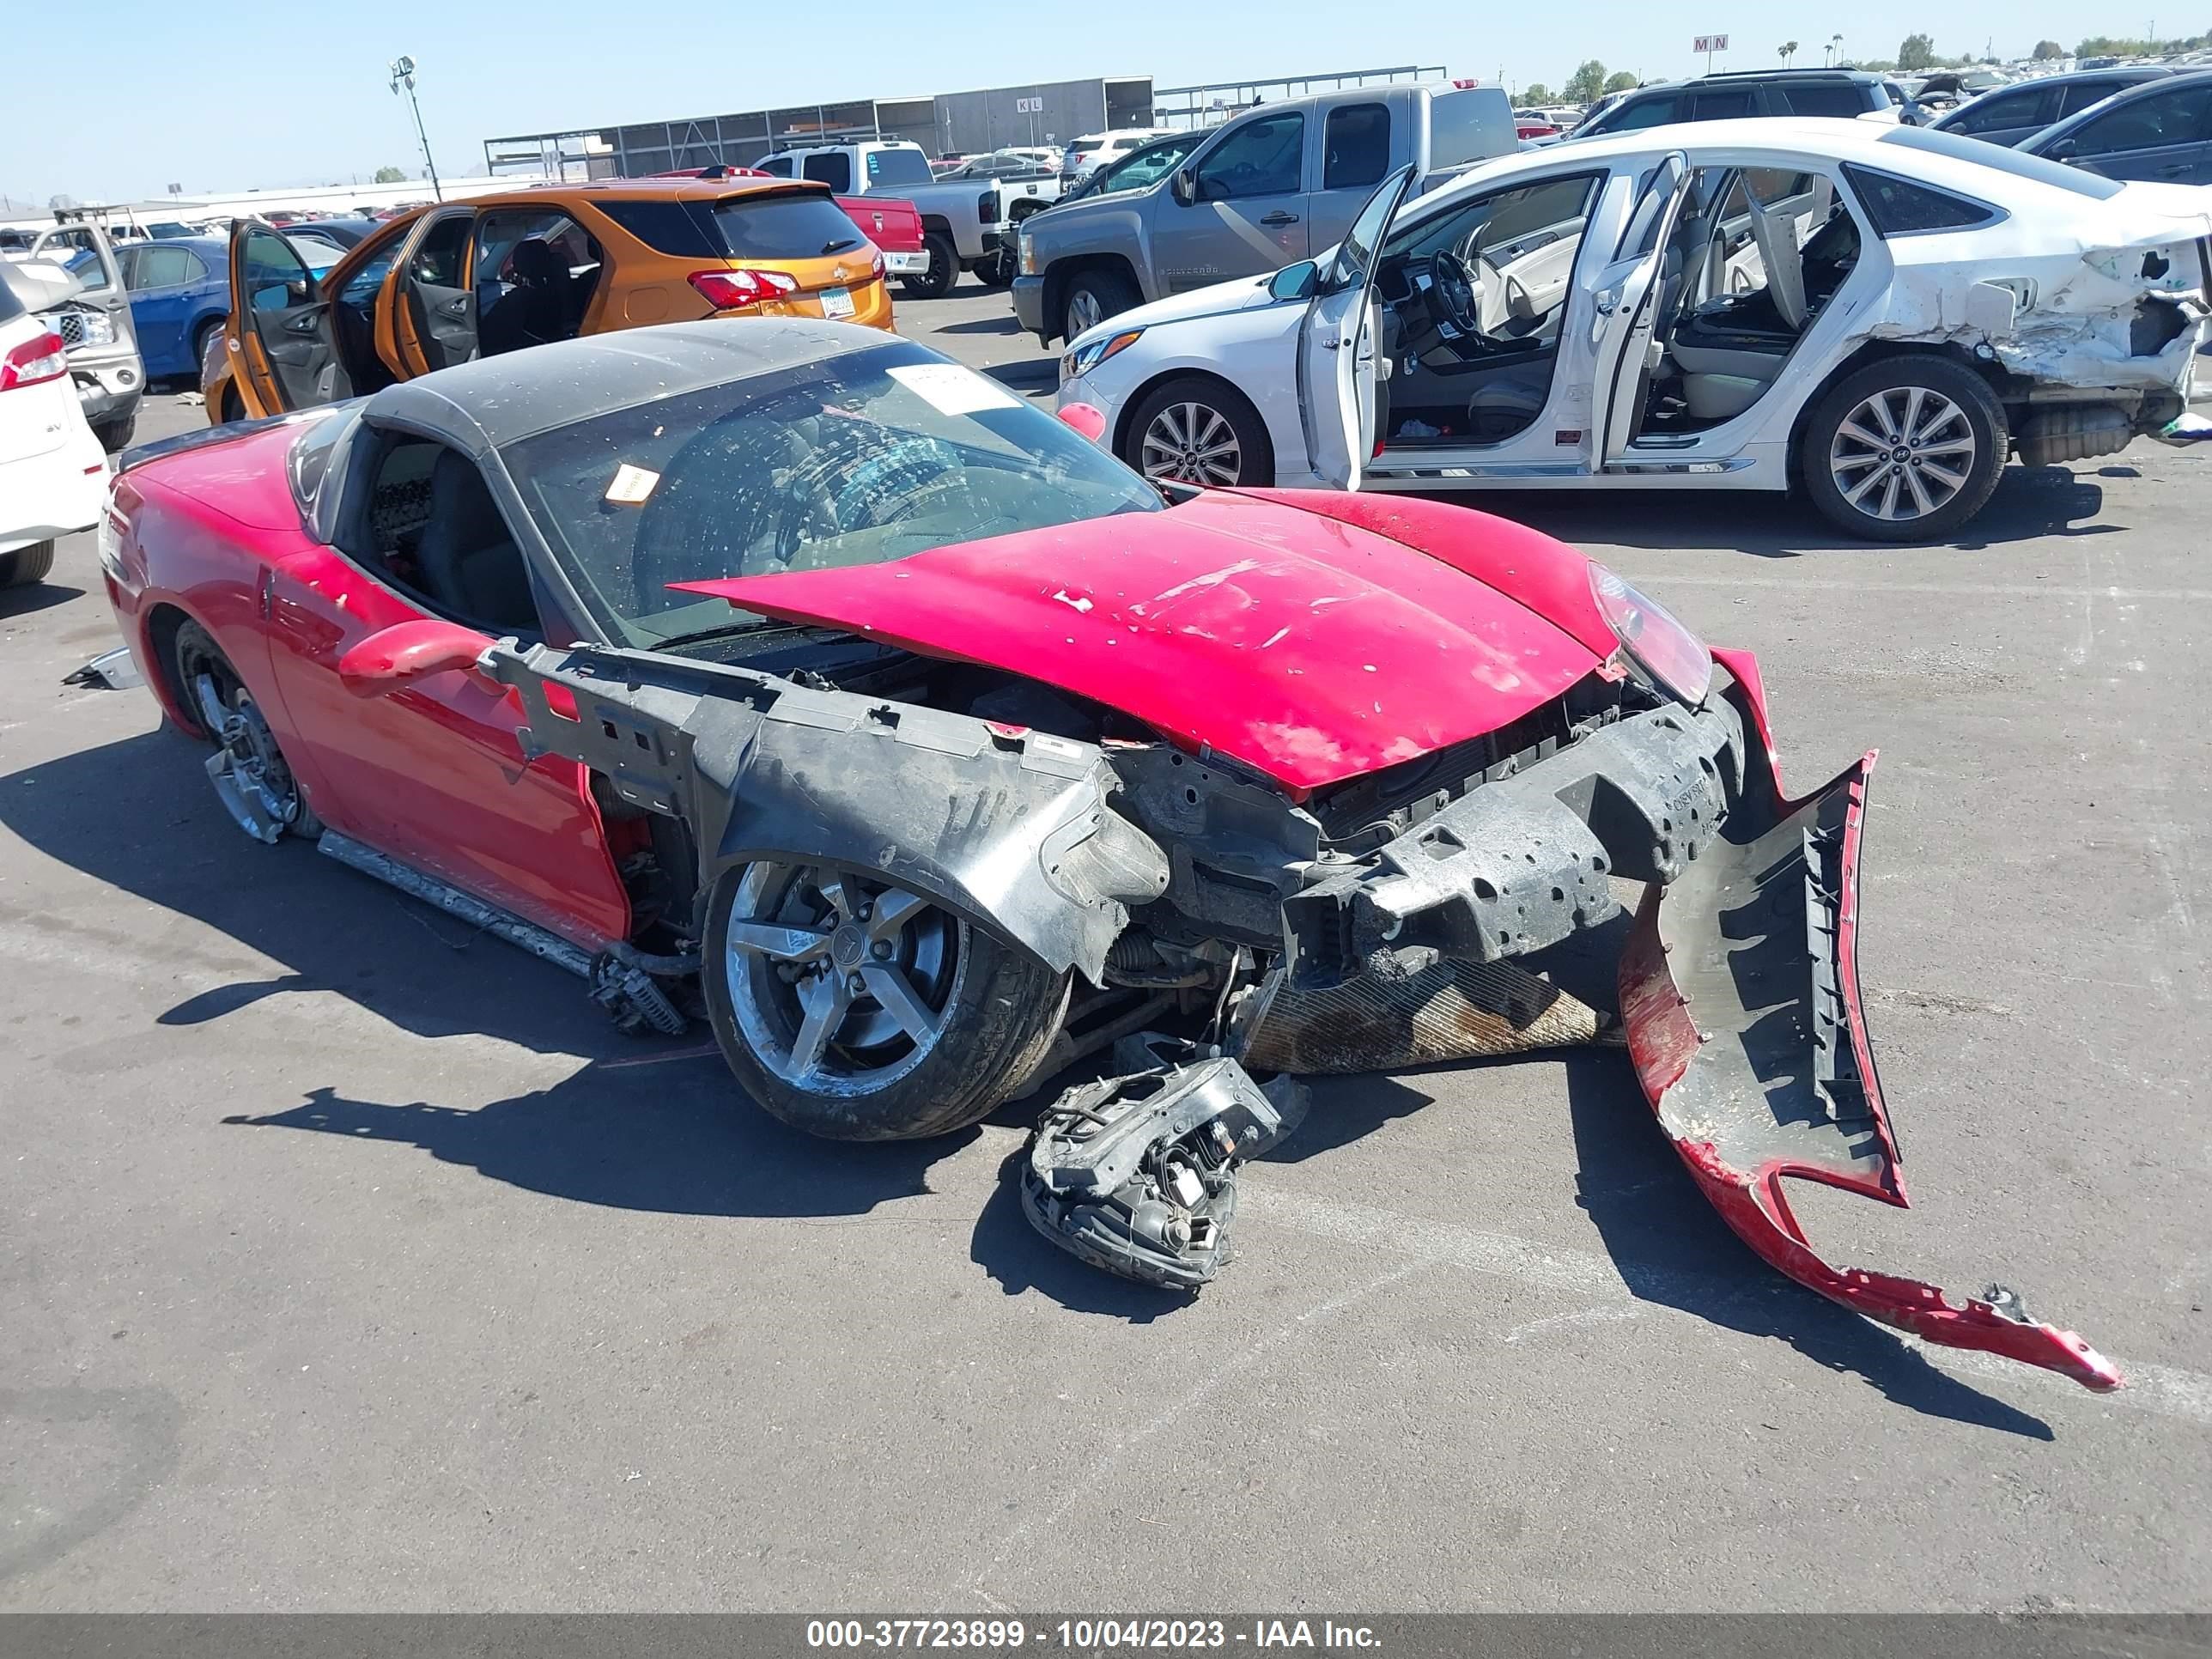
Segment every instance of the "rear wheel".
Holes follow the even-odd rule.
[[[170,653],[175,690],[217,751],[209,763],[209,774],[220,799],[240,829],[254,838],[272,844],[288,832],[311,840],[319,836],[324,827],[307,803],[305,796],[255,699],[204,629],[188,620],[179,625]]]
[[[53,538],[20,548],[0,556],[0,587],[25,586],[42,580],[51,571],[55,559],[57,543]]]
[[[129,447],[135,434],[137,410],[134,408],[131,413],[113,420],[92,424],[92,430],[106,453],[114,454]]]
[[[946,1133],[981,1119],[1028,1080],[1063,1019],[1070,981],[921,895],[837,867],[764,861],[732,868],[712,894],[702,985],[718,1044],[742,1086],[770,1115],[809,1133],[846,1141],[915,1139]]]
[[[1102,321],[1141,304],[1142,296],[1132,278],[1116,270],[1103,269],[1081,271],[1070,279],[1064,292],[1062,338],[1068,343]]]
[[[926,272],[901,277],[902,290],[911,298],[940,299],[951,292],[958,278],[959,266],[957,250],[948,233],[934,230],[925,233],[924,247],[929,260]]]
[[[1017,275],[1015,256],[1002,248],[988,256],[974,267],[974,274],[986,288],[999,289],[1010,286]]]
[[[1122,459],[1148,477],[1218,488],[1273,483],[1272,449],[1263,423],[1248,399],[1224,383],[1195,375],[1180,377],[1158,386],[1139,403],[1127,421],[1122,441]]]
[[[2002,408],[1980,375],[1942,356],[1915,353],[1880,360],[1843,378],[1824,395],[1809,416],[1800,442],[1798,467],[1808,495],[1830,520],[1852,535],[1890,543],[1936,540],[1972,519],[1995,491],[2010,441]]]

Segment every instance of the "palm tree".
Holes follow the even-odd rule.
[[[1785,66],[1794,63],[1794,57],[1799,47],[1799,43],[1794,40],[1785,42],[1780,50]]]

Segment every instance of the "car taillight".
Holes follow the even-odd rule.
[[[688,278],[690,284],[717,310],[738,308],[757,305],[795,294],[799,289],[798,280],[784,272],[754,269],[724,269],[691,272]]]
[[[0,391],[40,383],[58,378],[67,373],[65,344],[58,335],[50,331],[8,349],[0,359]]]
[[[981,193],[978,200],[978,215],[981,222],[987,225],[996,223],[999,218],[999,203],[995,190]]]

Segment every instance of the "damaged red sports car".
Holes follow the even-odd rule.
[[[796,320],[641,329],[459,366],[314,415],[222,428],[133,452],[115,481],[101,555],[121,629],[173,722],[212,745],[208,772],[240,826],[267,843],[294,835],[572,969],[626,1023],[672,1031],[702,1015],[747,1095],[794,1126],[847,1139],[933,1135],[973,1121],[1094,1054],[1113,1056],[1042,1106],[1022,1197],[1040,1232],[1094,1265],[1153,1284],[1194,1288],[1224,1256],[1240,1163],[1295,1127],[1300,1073],[1380,1067],[1611,1036],[1613,1021],[1529,969],[1527,958],[1613,920],[1642,885],[1619,972],[1620,1029],[1663,1131],[1737,1233],[1784,1273],[1865,1315],[1942,1344],[1994,1351],[2109,1389],[2112,1364],[1999,1289],[1956,1300],[1918,1282],[1829,1266],[1804,1240],[1784,1194],[1788,1177],[1906,1201],[1861,1008],[1853,940],[1869,757],[1820,791],[1790,799],[1778,779],[1757,665],[1705,646],[1654,602],[1565,545],[1499,519],[1408,499],[1154,487],[989,379],[876,331]]]

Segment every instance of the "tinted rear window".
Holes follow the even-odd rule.
[[[715,205],[712,215],[726,254],[731,258],[782,260],[809,259],[862,247],[865,242],[854,223],[830,198],[809,193],[726,200]]]
[[[1770,101],[1786,104],[1790,112],[1798,116],[1852,118],[1870,108],[1870,99],[1851,84],[1799,84],[1769,88]]]
[[[26,308],[4,277],[0,277],[0,322],[11,321],[24,315]]]
[[[672,200],[594,200],[594,204],[612,222],[658,252],[684,258],[716,259],[729,258],[776,259],[809,258],[860,247],[862,239],[853,221],[829,198],[810,192],[725,200],[709,206]]]
[[[1883,236],[1969,228],[1990,222],[2000,217],[1997,209],[1893,175],[1845,163],[1843,170],[1858,194],[1877,232]]]
[[[917,149],[877,150],[867,154],[865,163],[869,186],[929,184],[933,177],[926,157]]]

